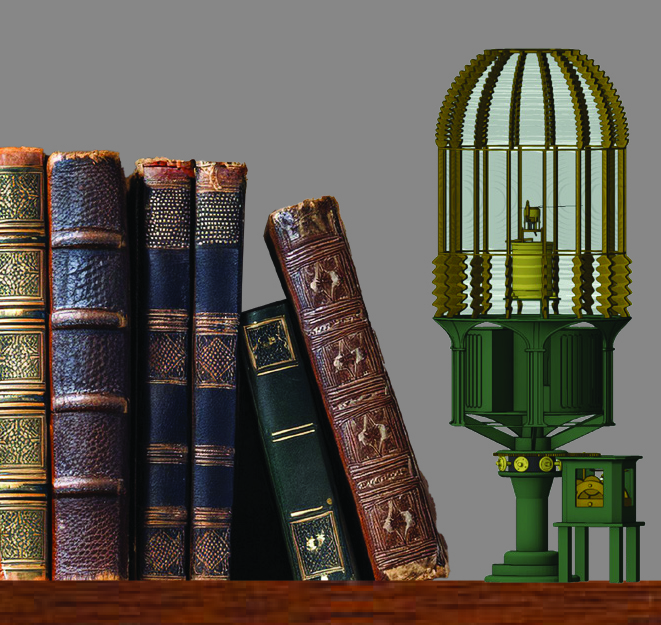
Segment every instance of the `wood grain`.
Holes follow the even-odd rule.
[[[487,624],[492,623],[580,623],[584,625],[595,623],[661,623],[661,582],[611,584],[602,581],[570,584],[495,584],[455,581],[387,583],[275,582],[6,582],[0,584],[0,622],[13,624],[34,623],[254,623],[265,625],[280,623],[422,624],[455,623]]]

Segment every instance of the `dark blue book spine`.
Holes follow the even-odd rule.
[[[137,304],[137,374],[136,387],[138,409],[137,446],[138,519],[137,574],[139,579],[187,579],[189,476],[190,396],[191,252],[191,218],[193,202],[194,168],[192,161],[174,161],[166,159],[145,159],[138,162],[133,181],[138,239],[136,276]]]
[[[196,166],[196,186],[194,248],[193,381],[191,579],[229,579],[231,513],[233,497],[235,425],[237,402],[236,363],[241,291],[244,212],[247,167],[243,164],[231,163],[198,162]]]

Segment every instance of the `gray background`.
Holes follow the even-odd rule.
[[[659,390],[659,210],[655,192],[659,179],[659,45],[660,3],[644,1],[464,2],[335,2],[104,2],[3,3],[0,15],[0,145],[41,145],[47,152],[98,149],[119,150],[127,175],[137,158],[150,156],[245,161],[249,170],[245,238],[244,309],[283,297],[261,236],[269,211],[307,199],[333,194],[339,201],[365,300],[422,471],[426,474],[438,509],[438,527],[448,539],[453,579],[482,579],[514,544],[514,494],[508,481],[498,477],[492,454],[499,446],[469,431],[450,427],[450,347],[445,333],[432,320],[432,262],[436,254],[437,200],[435,126],[440,106],[456,75],[483,49],[505,47],[576,47],[595,60],[612,80],[627,112],[631,139],[628,151],[628,250],[633,262],[632,321],[615,343],[615,428],[604,429],[568,446],[568,450],[644,455],[639,465],[639,519],[647,522],[642,531],[642,579],[661,579],[660,510],[656,460],[661,423],[656,407]],[[591,567],[594,579],[607,579],[607,533],[593,530]],[[550,495],[550,523],[561,518],[559,481]],[[557,546],[557,530],[550,528],[550,546]]]

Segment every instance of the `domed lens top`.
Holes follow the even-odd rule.
[[[520,146],[624,147],[628,140],[626,118],[620,101],[609,79],[591,59],[575,50],[488,50],[473,60],[455,80],[442,106],[437,126],[437,143],[439,147],[511,147]]]
[[[439,155],[439,247],[434,269],[437,316],[518,314],[592,316],[628,316],[630,260],[626,254],[626,165],[627,125],[623,107],[608,77],[589,58],[575,50],[509,50],[487,50],[466,66],[453,83],[441,107],[436,136]]]

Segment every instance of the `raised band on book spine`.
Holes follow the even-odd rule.
[[[45,179],[43,150],[37,148],[0,148],[0,524],[0,580],[42,580],[48,577],[49,543],[47,529],[47,372],[46,295],[47,290],[44,203]]]
[[[194,251],[193,386],[191,579],[229,579],[231,513],[233,497],[235,425],[237,400],[236,362],[241,290],[245,189],[247,169],[245,165],[237,163],[197,162],[194,240]]]
[[[53,578],[57,580],[119,580],[128,578],[128,493],[129,417],[128,252],[126,238],[125,181],[118,154],[112,151],[55,153],[48,159],[48,191],[51,233],[50,265],[51,269],[51,332],[53,495]]]
[[[327,196],[275,211],[268,218],[265,237],[286,291],[294,306],[307,350],[355,500],[376,580],[421,580],[447,576],[449,572],[445,539],[437,532],[430,504],[383,361],[376,337],[368,319],[336,199]]]
[[[191,219],[193,203],[194,162],[157,158],[140,160],[130,181],[136,240],[134,276],[137,328],[137,373],[135,389],[139,418],[137,425],[137,514],[137,575],[139,579],[186,579],[188,574],[188,548],[189,455],[191,418],[190,376],[191,278]]]

